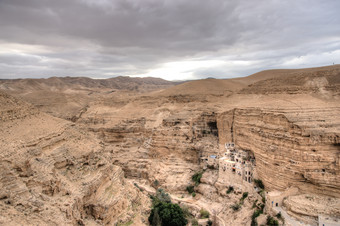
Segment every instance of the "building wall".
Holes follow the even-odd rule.
[[[255,165],[248,160],[253,157],[250,152],[236,149],[235,145],[225,144],[225,152],[221,155],[224,157],[219,159],[219,179],[223,184],[224,182],[227,186],[231,185],[235,187],[238,187],[243,190],[245,189],[249,191],[253,190],[253,186],[254,176],[257,176]],[[234,167],[235,171],[232,171]]]

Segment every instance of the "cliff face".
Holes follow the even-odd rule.
[[[277,110],[262,110],[254,108],[236,109],[220,114],[217,121],[221,148],[227,142],[233,141],[241,148],[245,150],[250,150],[254,153],[256,160],[256,166],[259,177],[264,183],[267,190],[284,190],[290,186],[298,187],[303,192],[327,195],[336,197],[340,197],[340,134],[337,127],[338,118],[333,116],[335,109],[314,109],[308,113],[308,110],[292,109],[283,111]],[[308,117],[308,123],[303,122]]]
[[[61,221],[63,225],[98,225],[109,224],[113,225],[120,222],[134,222],[140,225],[146,223],[150,203],[150,199],[124,178],[124,173],[120,167],[112,164],[111,156],[103,150],[99,140],[95,138],[89,133],[79,130],[72,123],[43,114],[16,100],[2,95],[0,101],[1,110],[0,131],[0,220],[0,225],[60,225]]]
[[[152,184],[156,179],[165,188],[169,191],[184,191],[187,185],[190,183],[192,175],[199,170],[199,160],[202,155],[214,154],[218,153],[218,135],[216,121],[216,114],[212,113],[204,113],[200,115],[177,114],[166,117],[155,126],[155,122],[151,119],[141,118],[123,121],[117,125],[112,127],[104,124],[100,127],[95,129],[89,129],[102,139],[105,151],[110,153],[115,164],[120,165],[124,170],[127,177],[132,178],[145,180]]]

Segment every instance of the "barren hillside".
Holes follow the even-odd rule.
[[[103,85],[100,81],[81,78],[48,79],[44,82],[32,80],[2,81],[0,88],[33,104],[28,104],[7,94],[1,94],[1,110],[2,158],[5,169],[0,185],[4,194],[0,202],[3,210],[9,204],[8,213],[32,211],[36,222],[49,222],[60,219],[71,224],[79,220],[85,223],[111,224],[132,221],[137,225],[145,224],[150,204],[145,196],[145,192],[160,187],[171,193],[172,198],[183,205],[187,205],[193,217],[199,218],[201,208],[207,209],[211,214],[216,213],[219,225],[250,225],[255,206],[265,205],[264,213],[258,220],[258,224],[265,223],[266,215],[273,215],[277,210],[272,206],[275,201],[289,222],[303,222],[316,226],[322,217],[340,219],[340,137],[339,65],[329,67],[293,70],[273,70],[261,72],[247,77],[227,80],[209,79],[192,81],[176,85],[158,80],[148,79],[141,84],[136,80],[131,84],[149,88],[130,89],[131,85],[126,85],[127,78],[117,78],[114,85]],[[214,160],[217,165],[205,165],[205,160],[213,156],[226,156],[225,144],[234,143],[237,149],[249,152],[256,162],[251,171],[252,180],[237,179],[237,174],[230,174]],[[195,198],[185,190],[193,184],[191,176],[205,169],[200,184],[194,187]],[[40,205],[49,208],[34,207],[30,194],[43,197]],[[261,194],[254,183],[255,179],[262,180],[265,189]],[[250,194],[243,200],[240,209],[235,211],[232,207],[239,203],[244,191]],[[144,195],[125,181],[132,181],[145,189]],[[53,201],[58,203],[55,217],[50,216]],[[20,222],[31,220],[20,213]],[[24,197],[25,203],[21,206],[18,197]],[[6,217],[2,216],[0,222],[9,222]],[[230,186],[234,188],[233,192],[227,192]],[[41,113],[35,106],[48,113]],[[11,189],[16,186],[24,190]]]

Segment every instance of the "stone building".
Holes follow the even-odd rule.
[[[256,163],[253,155],[250,151],[240,150],[242,149],[237,149],[233,143],[225,143],[225,152],[222,158],[219,159],[219,180],[223,181],[227,184],[235,186],[240,188],[245,185],[248,187],[252,187],[252,184],[254,176]]]

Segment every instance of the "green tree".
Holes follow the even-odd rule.
[[[254,179],[254,183],[259,187],[262,189],[264,189],[264,185],[262,181],[263,180],[258,179]]]
[[[196,186],[200,184],[201,181],[200,181],[202,177],[203,173],[204,172],[199,172],[195,173],[192,177],[193,182],[194,181]]]
[[[274,218],[270,216],[269,217],[268,215],[266,224],[269,226],[279,226],[279,225],[278,221]]]
[[[184,216],[184,214],[180,206],[177,204],[162,202],[158,202],[151,211],[151,213],[148,219],[151,225],[154,226],[159,225],[159,221],[154,221],[156,213],[157,215],[158,213],[161,223],[162,226],[184,226],[188,223]]]

